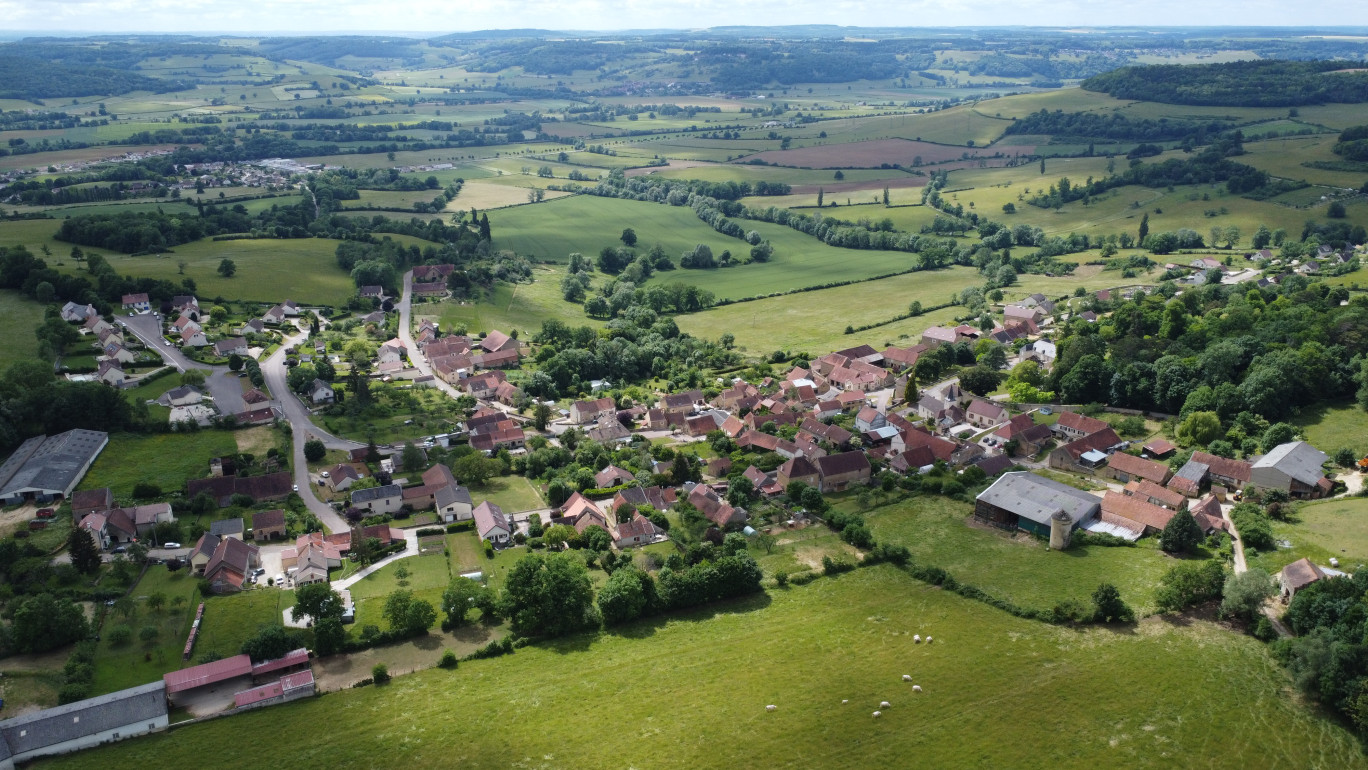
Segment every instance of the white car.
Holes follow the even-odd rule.
[[[297,484],[293,484],[295,485],[292,485],[292,491],[297,492],[299,491],[299,487]]]
[[[165,543],[161,546],[165,549],[178,549],[182,547],[182,544],[178,542],[169,542]]]
[[[322,471],[320,474],[321,477],[325,479],[330,478],[330,473],[327,471]]]

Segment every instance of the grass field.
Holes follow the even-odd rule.
[[[638,237],[638,250],[644,251],[660,243],[676,262],[680,254],[700,243],[708,244],[716,255],[727,249],[738,255],[750,251],[743,241],[722,236],[697,219],[690,208],[577,195],[560,201],[495,213],[490,219],[497,246],[542,259],[561,261],[572,251],[596,256],[604,246],[620,245],[619,236],[624,228],[633,227]],[[786,227],[759,222],[745,222],[746,230],[754,229],[773,244],[776,254],[770,262],[707,271],[677,270],[659,274],[653,280],[671,283],[692,283],[711,290],[720,298],[749,296],[899,271],[917,264],[915,255],[898,252],[838,249]]]
[[[917,562],[943,567],[958,579],[1026,607],[1045,609],[1067,598],[1086,602],[1099,582],[1111,582],[1119,588],[1125,601],[1139,612],[1152,612],[1152,595],[1161,575],[1175,563],[1146,541],[1134,548],[1075,547],[1063,552],[1049,550],[1037,540],[1016,540],[999,531],[969,526],[966,521],[972,514],[971,506],[938,497],[919,497],[874,509],[865,514],[876,539],[908,546]]]
[[[1305,557],[1322,566],[1328,566],[1328,558],[1339,558],[1341,569],[1351,572],[1359,572],[1368,561],[1368,498],[1350,497],[1299,505],[1288,521],[1273,521],[1274,539],[1288,543],[1288,547],[1278,547],[1275,551],[1252,554],[1247,551],[1250,566],[1262,567],[1270,573],[1275,573],[1287,564]]]
[[[0,340],[0,371],[13,362],[33,358],[37,353],[37,340],[32,331],[43,322],[44,307],[39,303],[23,296],[17,291],[5,290],[0,292],[0,327],[9,331]]]
[[[164,674],[183,667],[182,653],[199,599],[195,578],[184,569],[172,573],[161,566],[152,566],[128,594],[135,604],[133,614],[126,619],[112,611],[106,616],[97,650],[93,693],[107,693],[156,680]],[[111,628],[126,623],[133,631],[133,639],[121,645],[113,645],[109,640]],[[162,593],[167,599],[166,606],[158,612],[146,605],[146,597],[156,593]],[[151,642],[143,642],[138,635],[146,627],[157,628],[157,637]],[[197,645],[196,655],[205,651]]]
[[[110,437],[109,444],[99,456],[80,484],[80,489],[110,487],[116,498],[130,499],[133,486],[144,479],[162,485],[164,491],[183,489],[186,480],[208,476],[209,462],[212,458],[238,452],[233,432],[206,430],[193,433],[172,433],[147,435],[115,434]]]
[[[673,767],[738,766],[868,767],[904,765],[911,756],[929,767],[1019,766],[1025,756],[1041,766],[1066,767],[1185,765],[1207,767],[1365,767],[1365,761],[1350,733],[1308,711],[1288,695],[1290,681],[1259,643],[1200,620],[1178,623],[1150,619],[1134,629],[1077,631],[1022,621],[916,582],[886,566],[595,635],[524,648],[511,657],[466,663],[454,672],[432,669],[393,682],[244,714],[43,762],[35,766],[121,768],[186,764],[221,749],[226,736],[271,733],[327,723],[330,767],[370,767],[383,750],[386,763],[414,768],[462,766]],[[594,713],[641,691],[624,730],[525,730],[512,741],[507,727],[530,714]],[[312,741],[246,741],[235,745],[236,761],[290,763],[317,756]],[[899,678],[906,671],[926,690],[915,697]],[[912,645],[912,633],[934,634],[936,645]],[[869,716],[882,699],[893,704],[877,722]],[[462,725],[460,742],[449,740],[452,722]]]
[[[537,265],[533,270],[534,282],[514,284],[498,283],[487,300],[479,302],[446,300],[438,304],[414,304],[414,313],[417,319],[435,317],[444,331],[463,325],[471,332],[488,332],[496,329],[508,333],[515,329],[532,332],[539,329],[546,319],[556,319],[571,325],[598,325],[599,321],[585,316],[582,305],[566,302],[563,298],[559,287],[565,268],[559,265]]]
[[[1340,448],[1349,447],[1355,450],[1357,456],[1361,457],[1368,449],[1368,413],[1352,401],[1336,404],[1320,404],[1303,408],[1300,414],[1292,420],[1307,441],[1328,454],[1332,454]]]

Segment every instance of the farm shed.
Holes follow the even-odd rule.
[[[974,517],[980,521],[1005,529],[1019,529],[1047,538],[1050,534],[1050,518],[1058,511],[1062,511],[1072,520],[1071,528],[1076,528],[1096,516],[1100,506],[1100,498],[1055,481],[1025,471],[1005,473],[976,498]]]
[[[160,681],[15,717],[0,723],[0,770],[13,770],[16,764],[40,757],[66,753],[163,729],[169,725],[165,683]]]

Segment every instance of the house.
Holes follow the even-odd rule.
[[[494,396],[499,386],[507,381],[506,375],[500,371],[494,371],[470,377],[462,381],[461,387],[472,396],[478,399],[489,399]]]
[[[252,388],[244,393],[242,397],[245,403],[250,404],[259,404],[268,402],[270,399],[265,393],[256,388]]]
[[[901,371],[913,368],[921,356],[930,347],[919,344],[906,348],[890,346],[882,350],[883,366],[894,371]]]
[[[512,529],[508,520],[499,506],[487,500],[474,509],[473,515],[476,525],[476,530],[480,539],[496,545],[500,545],[508,543],[511,536]]]
[[[488,353],[495,353],[507,351],[518,351],[520,348],[520,343],[515,339],[497,330],[493,330],[486,335],[479,343],[479,347]]]
[[[1105,421],[1068,411],[1064,411],[1059,413],[1059,418],[1052,429],[1066,440],[1081,438],[1106,429],[1110,427]]]
[[[778,468],[776,476],[776,483],[785,490],[792,482],[801,482],[809,486],[820,487],[820,474],[818,469],[810,460],[803,456],[798,456],[787,461]]]
[[[240,591],[245,580],[252,570],[260,565],[259,551],[257,547],[239,539],[228,537],[218,541],[202,573],[205,580],[209,582],[211,591],[216,594],[233,593]],[[215,537],[211,534],[205,534],[201,539]]]
[[[136,354],[116,342],[111,341],[104,346],[103,351],[104,360],[110,360],[115,361],[121,364],[130,364],[136,361]]]
[[[1332,485],[1321,470],[1328,456],[1305,441],[1296,441],[1279,445],[1262,457],[1254,461],[1250,467],[1249,486],[1256,489],[1279,490],[1288,493],[1292,498],[1301,499],[1317,498],[1328,494]]]
[[[88,319],[99,315],[93,305],[80,305],[74,302],[67,302],[63,307],[61,311],[61,316],[63,320],[73,323],[80,323],[84,324]]]
[[[213,521],[210,526],[210,534],[220,538],[235,538],[240,540],[244,538],[245,528],[245,521],[240,517],[235,518]]]
[[[277,305],[269,309],[265,312],[260,320],[264,325],[279,325],[285,321],[286,313],[284,306]]]
[[[704,403],[704,398],[701,391],[695,389],[679,393],[663,395],[657,406],[668,414],[687,414],[693,412],[696,406]]]
[[[857,414],[854,425],[858,432],[865,433],[886,426],[888,423],[885,414],[872,407],[864,407]]]
[[[25,501],[44,502],[69,498],[73,490],[108,443],[108,434],[104,432],[75,429],[50,437],[37,436],[24,441],[0,466],[0,504],[15,505]]]
[[[1280,590],[1280,598],[1285,603],[1290,602],[1297,592],[1309,585],[1326,577],[1325,572],[1306,557],[1284,567],[1279,574]]]
[[[90,316],[85,322],[82,327],[85,332],[95,335],[99,335],[109,330],[116,328],[102,317],[98,316]]]
[[[1044,318],[1045,314],[1037,307],[1028,307],[1018,304],[1009,304],[1004,307],[1004,324],[1026,321],[1037,324]]]
[[[34,711],[0,722],[0,768],[11,770],[18,764],[26,764],[41,757],[59,755],[167,729],[170,722],[166,683],[159,681],[50,708]]]
[[[470,442],[471,447],[489,454],[502,448],[517,449],[525,446],[526,437],[523,429],[516,421],[509,419],[503,419],[476,433],[471,435]],[[616,427],[624,432],[627,430],[613,420],[609,427]],[[594,432],[590,431],[591,438]]]
[[[405,348],[401,345],[395,345],[392,343],[387,343],[379,347],[377,354],[377,363],[382,365],[387,364],[402,364],[405,359]]]
[[[670,509],[677,500],[675,488],[658,486],[646,487],[635,486],[622,489],[615,494],[611,502],[612,510],[617,510],[626,505],[630,505],[639,510],[648,507],[658,511],[665,511]]]
[[[473,502],[468,488],[453,483],[440,486],[434,491],[434,506],[440,520],[444,523],[452,523],[471,519],[473,514]]]
[[[1162,506],[1176,511],[1181,509],[1187,505],[1187,498],[1180,494],[1148,479],[1128,482],[1125,487],[1125,493],[1156,505]],[[1215,515],[1220,516],[1219,504]]]
[[[126,375],[120,362],[114,359],[109,359],[98,362],[96,377],[99,381],[111,386],[118,387],[122,385],[126,379]]]
[[[222,357],[227,357],[231,355],[245,356],[248,355],[248,345],[244,338],[239,337],[221,340],[214,343],[213,347],[216,355]]]
[[[1144,479],[1158,485],[1166,484],[1171,474],[1167,465],[1121,452],[1117,452],[1110,455],[1105,474],[1123,483]]]
[[[1151,503],[1138,497],[1123,494],[1110,490],[1104,493],[1100,506],[1103,520],[1115,526],[1119,525],[1133,532],[1138,532],[1139,536],[1152,535],[1162,531],[1174,515],[1174,511]]]
[[[350,503],[352,507],[362,509],[373,515],[386,514],[392,514],[398,511],[403,501],[402,488],[397,484],[386,485],[354,490],[350,496]]]
[[[246,322],[239,330],[239,334],[245,335],[250,334],[261,334],[265,332],[265,325],[262,320],[257,319],[253,319]]]
[[[710,521],[720,529],[735,528],[744,524],[748,516],[745,510],[735,508],[721,498],[711,487],[701,484],[696,484],[689,492],[687,501],[696,508]]]
[[[413,267],[413,280],[417,282],[445,282],[448,277],[455,271],[455,265],[451,264],[439,264],[435,265],[421,265]]]
[[[339,464],[328,470],[327,484],[330,489],[335,492],[345,491],[362,478],[363,474],[354,466],[350,464]]]
[[[358,296],[363,299],[379,299],[384,297],[384,290],[383,286],[377,285],[368,285],[358,288]]]
[[[718,429],[719,425],[714,412],[700,415],[687,417],[685,421],[685,431],[686,435],[693,437],[705,436],[709,433]]]
[[[335,392],[331,385],[322,379],[315,379],[309,388],[308,394],[312,403],[316,404],[325,403],[333,403],[335,399]]]
[[[1024,413],[1013,417],[992,434],[1004,444],[1010,441],[1017,441],[1017,455],[1033,456],[1039,453],[1053,436],[1049,425],[1035,423],[1030,413]]]
[[[121,301],[123,309],[138,313],[146,313],[151,311],[149,298],[147,293],[124,294]]]
[[[1223,531],[1227,528],[1222,513],[1220,501],[1213,495],[1209,494],[1200,500],[1193,502],[1189,507],[1189,511],[1197,522],[1204,535],[1209,535],[1217,531]]]
[[[1050,453],[1048,461],[1050,467],[1069,471],[1091,471],[1101,467],[1108,460],[1108,451],[1122,443],[1112,428],[1108,428],[1076,439],[1056,448]]]
[[[74,524],[79,524],[82,519],[89,514],[108,510],[114,507],[114,498],[109,487],[77,491],[71,496],[71,505]]]
[[[1042,537],[1050,537],[1052,517],[1061,516],[1060,522],[1067,521],[1069,532],[1096,517],[1100,508],[1099,498],[1064,484],[1024,471],[1004,473],[987,489],[976,498],[974,515],[979,521],[1008,530],[1020,529]]]
[[[936,326],[925,329],[921,336],[920,343],[930,348],[944,344],[954,344],[960,341],[959,335],[955,329],[945,327]]]
[[[979,398],[974,398],[964,413],[969,423],[977,427],[984,428],[999,424],[1008,420],[1010,416],[1007,410],[999,404]]]
[[[612,397],[603,397],[598,399],[573,402],[570,408],[570,419],[573,424],[585,424],[603,419],[616,419],[616,403]]]
[[[595,486],[600,489],[604,489],[634,482],[635,478],[633,474],[626,470],[611,464],[595,475]]]
[[[284,512],[281,508],[253,513],[252,526],[253,539],[257,541],[280,539],[286,537],[286,521]]]
[[[1011,469],[1014,465],[1013,461],[1006,455],[996,455],[981,457],[970,464],[984,471],[985,475],[990,478],[1001,474]],[[907,456],[904,452],[900,457]]]
[[[820,489],[824,492],[842,491],[857,483],[867,483],[871,476],[872,470],[867,457],[860,450],[819,457],[815,462],[820,478]]]
[[[635,545],[652,543],[663,536],[664,532],[646,517],[640,514],[635,514],[629,522],[619,522],[611,531],[614,541],[614,545],[621,549]]]
[[[492,396],[493,400],[509,406],[513,406],[520,403],[525,399],[525,395],[522,390],[510,382],[505,381],[499,383]]]
[[[1235,489],[1242,489],[1251,479],[1251,463],[1217,456],[1204,452],[1196,451],[1191,457],[1190,461],[1204,465],[1208,468],[1207,477],[1212,483]]]
[[[109,548],[111,538],[109,532],[107,516],[103,513],[93,513],[84,517],[78,524],[78,528],[90,532],[96,546],[100,551]]]
[[[199,403],[203,400],[203,393],[195,386],[183,385],[166,392],[158,401],[169,407],[179,407],[188,406]]]
[[[472,359],[476,366],[487,369],[498,369],[518,366],[521,358],[520,353],[517,349],[510,349],[493,352],[473,354]]]

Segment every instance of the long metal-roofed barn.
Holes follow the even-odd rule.
[[[152,683],[16,717],[0,722],[0,770],[12,770],[15,764],[39,757],[66,753],[163,729],[168,726],[168,710],[165,685],[162,681]]]
[[[1005,529],[1020,529],[1048,538],[1051,532],[1051,517],[1061,510],[1071,521],[1070,529],[1076,528],[1096,516],[1100,506],[1100,500],[1095,496],[1053,480],[1029,472],[1019,471],[1004,474],[976,498],[974,516],[980,521]]]
[[[29,500],[40,502],[69,498],[73,490],[108,443],[108,433],[79,429],[74,429],[51,437],[41,436],[28,439],[0,466],[0,504],[13,505]]]

